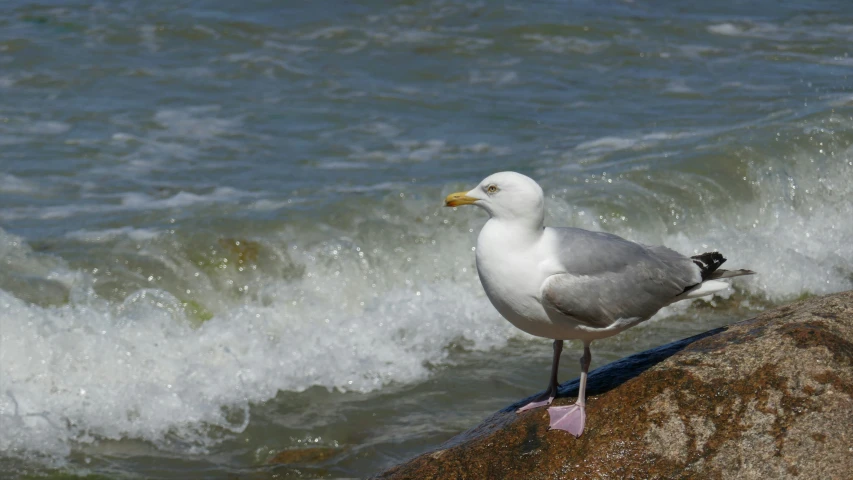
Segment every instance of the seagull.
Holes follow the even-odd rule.
[[[515,172],[500,172],[490,175],[471,191],[449,194],[444,202],[447,207],[475,205],[485,210],[490,217],[479,234],[475,251],[478,274],[487,297],[500,314],[516,327],[532,335],[553,339],[553,359],[548,389],[531,402],[518,409],[518,413],[548,405],[551,429],[564,430],[577,437],[583,433],[586,421],[585,404],[586,384],[591,357],[590,348],[591,341],[615,335],[648,319],[663,307],[675,302],[709,295],[730,287],[720,279],[756,273],[749,270],[725,270],[718,268],[727,260],[717,251],[689,257],[662,246],[649,246],[629,241],[613,234],[568,227],[545,227],[544,191],[533,179]],[[582,340],[583,346],[579,394],[575,404],[567,406],[551,406],[558,390],[557,373],[564,340]]]

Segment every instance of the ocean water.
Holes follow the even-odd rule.
[[[550,362],[550,343],[515,330],[490,307],[476,276],[472,248],[486,214],[473,208],[442,209],[444,195],[471,187],[493,171],[516,170],[539,180],[547,194],[547,223],[614,232],[636,241],[665,244],[686,253],[720,250],[731,267],[757,270],[724,295],[669,307],[641,326],[593,345],[593,368],[632,353],[742,319],[795,298],[853,288],[853,3],[842,1],[768,2],[517,2],[429,1],[302,2],[10,0],[0,4],[0,470],[5,478],[74,475],[114,478],[362,478],[433,447],[546,384]],[[577,376],[577,344],[568,344],[560,380]],[[284,450],[290,459],[270,464]]]

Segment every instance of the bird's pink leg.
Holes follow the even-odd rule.
[[[559,364],[560,356],[563,346],[563,340],[555,340],[553,344],[553,355],[551,375],[548,388],[543,394],[539,396],[533,401],[522,407],[517,410],[518,413],[542,406],[550,405],[553,401],[557,393],[558,388],[557,375]]]
[[[584,342],[584,353],[580,360],[582,370],[581,371],[580,384],[578,398],[575,404],[568,406],[554,407],[550,407],[548,411],[550,419],[550,429],[564,430],[577,437],[583,433],[585,425],[585,397],[588,372],[591,359],[591,355],[588,342]]]

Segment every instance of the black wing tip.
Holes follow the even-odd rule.
[[[700,269],[701,273],[701,278],[704,280],[708,279],[714,271],[718,269],[727,259],[719,252],[707,252],[702,254],[690,257]]]

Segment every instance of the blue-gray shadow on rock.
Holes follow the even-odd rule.
[[[632,355],[598,368],[590,372],[587,383],[587,396],[602,394],[619,386],[631,379],[638,376],[655,365],[672,356],[694,342],[725,331],[728,327],[721,327],[706,332]],[[557,398],[564,397],[577,397],[579,388],[579,378],[564,383],[559,386]],[[501,412],[512,412],[532,401],[540,394],[538,393],[504,408]]]

